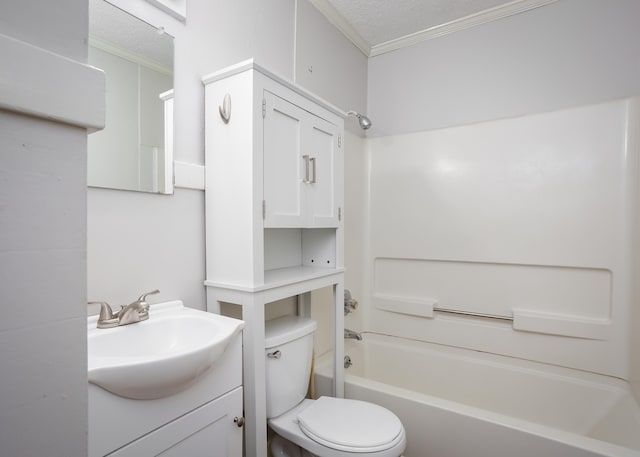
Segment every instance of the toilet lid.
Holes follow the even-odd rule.
[[[333,449],[349,452],[374,452],[388,449],[403,439],[403,427],[399,419],[390,411],[380,406],[362,401],[329,397],[320,397],[298,415],[299,428],[310,438],[318,443]]]

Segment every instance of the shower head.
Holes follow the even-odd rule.
[[[360,127],[365,130],[369,129],[372,125],[372,123],[370,119],[366,116],[357,112],[353,111],[348,111],[347,114],[350,115],[356,116],[358,119]]]

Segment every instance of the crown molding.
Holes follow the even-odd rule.
[[[441,25],[436,26],[402,37],[373,46],[369,55],[371,57],[412,45],[434,38],[500,19],[556,2],[558,0],[515,0],[515,1],[470,15]]]
[[[379,44],[371,46],[340,14],[331,4],[328,0],[309,0],[316,8],[356,46],[368,57],[372,57],[419,43],[428,40],[510,16],[553,3],[559,0],[517,0],[458,19]]]
[[[309,2],[325,16],[329,22],[337,28],[366,56],[371,56],[371,46],[344,18],[333,6],[328,0],[309,0]]]

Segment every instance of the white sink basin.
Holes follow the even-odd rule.
[[[97,316],[88,317],[88,381],[120,396],[135,399],[155,399],[172,395],[187,388],[223,354],[232,338],[240,332],[244,325],[242,321],[185,307],[180,300],[150,306],[149,320],[114,328],[96,329]]]

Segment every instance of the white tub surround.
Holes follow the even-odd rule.
[[[630,310],[633,305],[632,250],[639,236],[633,226],[637,213],[640,150],[633,138],[639,134],[638,99],[626,99],[596,105],[432,131],[370,139],[370,249],[366,266],[370,292],[366,330],[511,356],[629,379]]]

